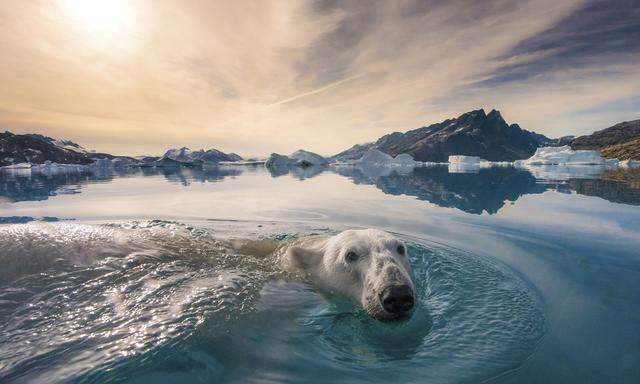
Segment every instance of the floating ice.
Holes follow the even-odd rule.
[[[83,171],[88,169],[88,165],[70,164],[63,164],[52,162],[48,160],[41,164],[34,164],[30,167],[32,172],[47,174],[56,174],[70,172],[78,172]]]
[[[373,166],[414,166],[417,164],[414,160],[412,156],[408,154],[399,154],[394,158],[388,154],[384,153],[377,149],[370,149],[365,152],[361,159],[356,162],[362,164]]]
[[[291,160],[288,156],[275,153],[272,153],[266,161],[265,166],[269,168],[273,168],[286,167],[292,164]]]
[[[451,164],[478,164],[478,165],[485,160],[484,160],[477,156],[454,155],[451,155],[448,159],[448,163]]]
[[[575,151],[570,148],[570,146],[562,146],[560,147],[540,147],[532,157],[528,159],[515,162],[516,165],[521,165],[525,166],[530,165],[605,165],[606,163],[599,151],[589,150],[579,150]]]
[[[404,153],[396,156],[394,160],[395,160],[395,163],[403,165],[414,165],[415,161],[411,155]]]
[[[293,160],[298,165],[325,165],[328,163],[327,159],[322,156],[315,153],[299,149],[288,157]]]
[[[282,168],[292,166],[306,167],[317,166],[324,166],[329,162],[322,156],[312,152],[302,150],[298,150],[289,156],[272,153],[265,163],[265,166],[269,168]]]
[[[18,164],[13,164],[1,167],[0,168],[1,169],[11,170],[12,169],[30,169],[32,166],[32,164],[28,163],[16,163]]]

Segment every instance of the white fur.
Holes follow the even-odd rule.
[[[412,280],[411,267],[408,260],[406,247],[402,241],[386,232],[373,229],[349,230],[331,237],[320,236],[303,239],[291,244],[283,256],[283,262],[286,270],[302,272],[309,276],[315,285],[325,291],[346,296],[361,304],[368,313],[379,319],[388,319],[393,316],[385,312],[379,300],[379,295],[385,287],[402,284],[410,286],[415,299],[415,287]],[[350,252],[355,252],[359,258],[351,263],[346,255]],[[398,246],[404,247],[404,256],[398,252]]]

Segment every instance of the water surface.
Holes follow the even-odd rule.
[[[479,382],[636,383],[640,375],[640,255],[640,187],[600,177],[603,170],[591,167],[522,169],[498,167],[461,172],[443,167],[387,170],[354,168],[266,170],[260,166],[207,169],[154,169],[52,174],[4,173],[0,175],[0,239],[3,247],[0,288],[0,382],[234,382],[343,382],[472,383]],[[293,237],[371,226],[390,231],[407,241],[420,298],[420,308],[408,324],[392,325],[375,322],[350,302],[316,291],[307,281],[281,273],[272,257],[244,254],[229,246],[229,239],[241,238],[283,241]]]

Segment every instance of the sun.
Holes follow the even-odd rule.
[[[96,34],[114,34],[120,31],[127,29],[131,26],[133,16],[130,2],[126,0],[60,0],[63,6],[74,20],[79,23],[89,32]]]

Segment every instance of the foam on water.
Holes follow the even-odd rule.
[[[385,324],[375,321],[356,306],[340,298],[324,296],[307,283],[281,272],[268,252],[270,240],[280,241],[311,232],[308,228],[282,230],[279,226],[219,222],[205,228],[160,221],[97,226],[65,224],[27,224],[0,227],[0,241],[7,251],[0,256],[3,265],[9,266],[0,277],[0,381],[5,382],[239,382],[370,382],[376,378],[398,382],[476,382],[518,367],[532,352],[545,331],[542,307],[525,283],[506,270],[479,257],[440,245],[407,238],[421,304],[413,318],[404,324]],[[247,252],[228,238],[237,236],[260,240]]]

